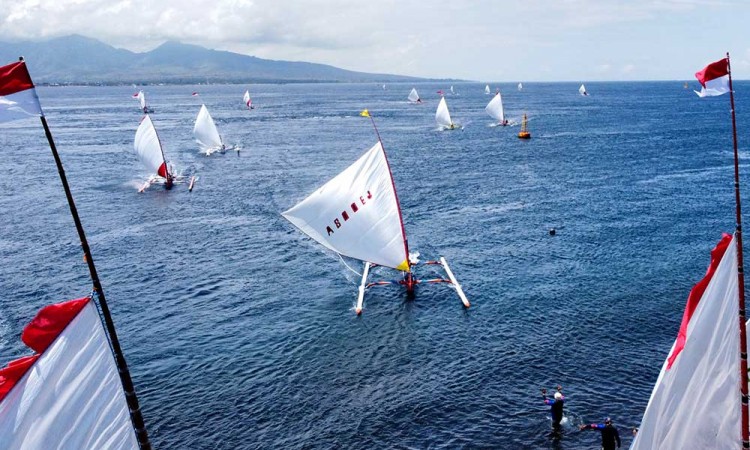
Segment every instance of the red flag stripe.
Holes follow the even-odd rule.
[[[33,83],[24,62],[18,62],[1,67],[0,68],[0,96],[5,96],[29,89],[34,88]]]
[[[677,357],[684,347],[687,339],[687,330],[690,320],[715,272],[718,267],[729,244],[733,236],[725,233],[721,240],[711,252],[711,261],[706,274],[703,279],[696,283],[689,294],[678,335],[674,345],[674,349],[668,359],[667,369],[671,368]]]
[[[728,75],[728,64],[727,57],[706,66],[703,70],[695,73],[695,76],[704,88],[706,82],[723,76]]]
[[[46,306],[39,311],[36,316],[24,329],[21,340],[37,353],[36,354],[20,358],[10,362],[6,367],[0,369],[0,402],[4,398],[33,365],[42,353],[50,346],[87,304],[90,300],[89,297]]]

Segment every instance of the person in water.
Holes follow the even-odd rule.
[[[542,389],[541,391],[545,404],[550,406],[550,411],[552,419],[553,430],[553,434],[558,435],[561,433],[561,422],[563,418],[564,406],[564,397],[562,393],[562,387],[558,384],[557,390],[554,394],[553,398],[547,398],[547,389]]]
[[[601,431],[602,446],[602,450],[614,450],[621,447],[621,443],[618,431],[614,426],[611,419],[608,416],[604,421],[604,423],[598,423],[579,426],[579,430],[596,429]]]

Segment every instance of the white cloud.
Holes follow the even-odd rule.
[[[77,33],[100,39],[110,44],[136,51],[146,51],[169,39],[275,59],[303,60],[326,63],[356,70],[489,80],[505,77],[532,79],[578,79],[598,60],[621,67],[620,58],[635,61],[641,54],[658,52],[655,35],[662,46],[689,46],[695,30],[691,23],[703,18],[702,10],[710,6],[712,13],[723,12],[731,19],[733,9],[743,7],[737,0],[712,1],[706,0],[565,0],[553,2],[545,0],[478,0],[474,2],[398,0],[363,1],[338,0],[162,0],[158,2],[141,0],[0,0],[0,36],[4,39],[40,39]],[[667,17],[671,21],[685,17],[685,26],[662,33],[660,28]],[[616,70],[597,70],[603,76],[616,76]],[[736,26],[745,27],[744,22],[738,18]],[[539,70],[541,66],[549,68],[549,74]],[[722,39],[720,28],[715,39]]]

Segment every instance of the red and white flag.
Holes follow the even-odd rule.
[[[25,62],[21,61],[0,67],[0,123],[26,118],[33,116],[41,117],[43,114],[33,83],[26,67]]]
[[[702,86],[701,92],[694,91],[699,97],[716,96],[729,92],[729,79],[728,62],[727,57],[710,64],[700,71],[694,74]]]

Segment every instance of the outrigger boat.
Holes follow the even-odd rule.
[[[435,117],[438,125],[439,125],[441,130],[452,130],[457,129],[462,127],[452,121],[445,98],[446,97],[442,97],[438,106]]]
[[[346,169],[282,215],[303,232],[327,248],[341,255],[357,259],[365,263],[355,311],[358,315],[362,312],[366,290],[375,286],[395,284],[405,286],[407,294],[413,295],[417,285],[424,283],[445,283],[454,286],[464,306],[468,308],[470,304],[444,257],[436,261],[429,261],[424,264],[441,266],[448,278],[441,278],[421,280],[414,276],[413,269],[418,263],[416,254],[410,254],[395,186],[385,151],[376,128],[378,140],[366,153]],[[380,281],[368,283],[369,270],[377,266],[388,267],[402,272],[402,278],[394,281]],[[371,117],[366,109],[361,115]]]
[[[485,95],[489,95],[491,92],[489,85],[486,85],[484,91]]]
[[[590,94],[588,94],[586,89],[583,83],[579,88],[579,94],[583,96],[587,96]]]
[[[246,105],[247,109],[252,110],[250,109],[254,109],[250,95],[248,90],[247,89],[243,96],[243,101]]]
[[[506,126],[510,124],[504,115],[504,110],[502,100],[499,90],[492,99],[487,105],[485,109],[488,115],[498,122],[492,126]]]
[[[195,122],[193,133],[196,140],[199,145],[202,152],[209,156],[213,153],[218,152],[223,154],[229,149],[233,149],[236,147],[227,147],[224,143],[212,118],[205,105],[202,105]]]
[[[175,175],[173,169],[166,161],[161,143],[149,115],[145,115],[142,120],[136,132],[134,143],[134,149],[136,154],[141,162],[152,174],[146,182],[139,188],[139,192],[143,192],[153,184],[163,184],[166,189],[171,189],[174,183],[181,183],[185,181],[185,177],[180,175]],[[192,190],[196,177],[190,177],[189,189]]]
[[[144,114],[152,113],[154,112],[152,108],[147,105],[145,97],[143,90],[140,90],[139,92],[133,95],[133,97],[139,100],[140,105],[141,109]]]
[[[422,101],[416,89],[414,88],[413,87],[408,96],[408,100],[413,103],[422,103]]]

